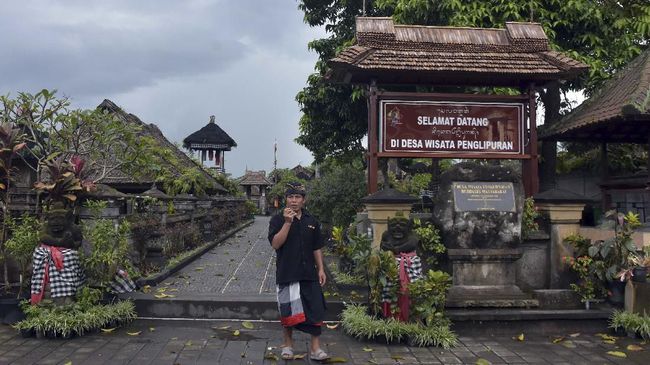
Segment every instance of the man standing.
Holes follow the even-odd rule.
[[[325,312],[325,301],[321,288],[326,281],[321,250],[323,246],[319,222],[303,208],[305,203],[305,189],[300,183],[289,183],[285,192],[286,206],[282,212],[272,217],[270,221],[268,238],[272,246],[276,251],[277,260],[276,267],[276,277],[278,304],[283,330],[282,358],[287,359],[293,359],[293,340],[292,336],[294,328],[311,335],[310,358],[314,360],[324,360],[329,357],[320,347],[320,341],[321,327]]]

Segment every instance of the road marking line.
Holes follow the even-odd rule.
[[[259,241],[256,241],[250,248],[246,254],[242,259],[237,267],[226,284],[225,285],[221,292],[223,294],[229,285],[235,277],[238,271],[248,256],[252,251],[255,247]]]
[[[274,254],[273,253],[270,257],[265,273],[262,283],[259,290],[258,294],[261,294],[263,291],[264,286],[268,275],[271,264],[274,258]]]

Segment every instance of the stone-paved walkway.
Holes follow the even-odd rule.
[[[275,254],[267,239],[269,217],[257,216],[254,223],[223,242],[160,284],[173,290],[176,297],[193,296],[224,296],[242,295],[249,296],[254,295],[275,296]]]
[[[213,321],[164,321],[138,320],[124,328],[120,328],[110,333],[98,333],[68,340],[23,338],[9,326],[0,325],[0,364],[171,364],[275,364],[286,362],[265,359],[269,349],[279,356],[277,346],[281,343],[280,324],[252,322],[255,328],[247,329],[239,322]],[[491,364],[650,364],[650,346],[637,339],[623,338],[617,339],[615,344],[605,344],[600,337],[585,333],[571,339],[572,345],[568,347],[552,343],[553,337],[534,335],[534,327],[526,334],[524,341],[520,342],[507,335],[484,337],[461,336],[458,347],[448,350],[433,348],[418,348],[401,345],[385,345],[354,340],[338,329],[324,329],[322,340],[325,349],[333,356],[345,358],[347,364],[476,364],[481,358]],[[306,354],[309,337],[299,333],[296,337],[296,354]],[[625,352],[628,358],[618,358],[606,353],[613,350]],[[308,364],[316,363],[306,358],[285,363]],[[631,344],[641,346],[644,350],[634,352],[626,349]],[[234,330],[240,330],[238,337],[233,335]],[[141,334],[132,336],[128,332]]]

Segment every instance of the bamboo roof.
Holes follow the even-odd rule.
[[[235,141],[222,129],[216,124],[214,116],[211,116],[208,124],[199,130],[186,137],[183,141],[183,145],[185,148],[200,149],[214,149],[230,151],[232,147],[236,147],[237,145]]]
[[[647,143],[650,135],[650,47],[633,60],[623,69],[615,74],[592,96],[558,122],[549,127],[540,129],[540,138],[561,141],[579,140],[599,142],[612,142]]]
[[[357,17],[356,22],[356,43],[345,49],[329,62],[331,70],[328,76],[331,80],[342,82],[365,83],[375,80],[380,83],[413,84],[517,86],[529,82],[544,83],[552,80],[572,78],[587,69],[587,65],[551,50],[541,24],[508,22],[504,29],[469,28],[407,25],[395,25],[392,18],[376,17]]]
[[[270,186],[274,184],[266,177],[266,172],[262,170],[263,171],[250,171],[246,170],[245,175],[239,178],[239,185],[249,185]]]

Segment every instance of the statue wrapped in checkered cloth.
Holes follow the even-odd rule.
[[[37,304],[44,298],[49,297],[57,304],[67,304],[71,303],[77,291],[86,279],[80,264],[78,250],[81,245],[82,237],[81,229],[74,222],[72,211],[66,209],[61,205],[55,203],[46,214],[47,221],[40,233],[40,244],[35,250],[33,256],[33,270],[31,290],[31,304]]]
[[[384,318],[393,317],[401,321],[408,322],[409,314],[410,301],[408,293],[408,284],[422,278],[422,266],[420,257],[416,253],[419,241],[419,239],[412,229],[412,221],[403,217],[388,218],[388,230],[382,234],[380,249],[390,251],[394,254],[399,275],[399,283],[388,282],[384,285],[382,293],[382,309]],[[391,296],[392,289],[395,285],[399,285],[397,297],[397,304]],[[399,309],[399,313],[393,314],[392,305],[397,305]]]

